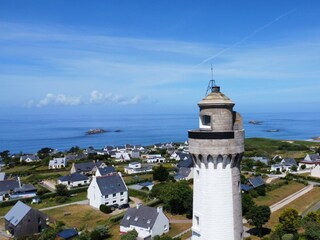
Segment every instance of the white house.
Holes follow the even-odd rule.
[[[314,177],[320,178],[320,165],[316,165],[316,167],[314,167],[311,171],[311,176]]]
[[[130,161],[131,159],[129,153],[125,152],[121,152],[123,151],[119,152],[116,152],[115,161],[119,162]]]
[[[164,163],[166,161],[164,157],[161,156],[161,154],[150,154],[146,156],[146,159],[147,163]]]
[[[138,239],[150,239],[158,235],[160,236],[165,233],[169,232],[169,219],[165,216],[163,212],[162,207],[158,207],[156,208],[144,206],[138,204],[136,208],[129,208],[120,223],[120,234],[124,234],[135,229],[138,233]]]
[[[128,166],[124,168],[125,173],[130,174],[134,174],[146,172],[151,172],[152,170],[152,166],[144,166],[144,167],[140,164],[142,163],[136,162],[132,162],[131,164],[130,162]]]
[[[99,208],[102,204],[110,206],[116,204],[120,205],[128,203],[128,189],[120,173],[115,173],[104,176],[95,177],[94,175],[87,191],[87,197],[91,206],[95,208]]]
[[[67,162],[66,158],[52,158],[54,159],[49,161],[49,165],[48,168],[50,169],[54,169],[65,168],[67,166]]]
[[[283,158],[279,164],[275,164],[271,165],[271,167],[270,171],[275,171],[280,172],[278,171],[282,172],[291,171],[292,167],[295,166],[297,167],[297,164],[295,160],[291,158],[285,158],[284,160]]]
[[[58,178],[57,183],[60,184],[66,185],[69,189],[73,187],[83,186],[84,185],[88,185],[89,183],[90,182],[88,177],[79,173],[75,172],[77,173],[74,173]]]
[[[101,161],[91,161],[91,162],[73,163],[72,167],[70,171],[72,173],[76,173],[74,172],[80,173],[86,175],[94,175],[99,167],[100,168],[106,167],[106,164]]]
[[[305,158],[299,163],[299,169],[303,169],[301,167],[303,164],[305,167],[305,169],[311,169],[315,167],[315,166],[320,164],[320,158],[319,154],[307,154]]]

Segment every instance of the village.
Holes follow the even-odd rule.
[[[193,160],[188,150],[188,143],[168,143],[145,146],[127,144],[123,146],[106,146],[102,149],[73,147],[63,153],[51,148],[42,148],[37,153],[27,154],[12,154],[8,151],[1,152],[0,172],[0,239],[136,239],[188,239],[191,235],[192,218]],[[320,201],[320,169],[319,142],[283,141],[255,138],[257,139],[246,139],[246,151],[241,164],[241,172],[242,212],[245,217],[251,204],[260,206],[265,205],[270,207],[271,215],[263,229],[273,229],[279,222],[278,218],[285,208],[295,208],[302,217],[310,212],[318,210]],[[245,235],[246,239],[260,239],[255,231],[255,226],[250,220],[244,218]]]

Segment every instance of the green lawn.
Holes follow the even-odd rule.
[[[281,186],[281,187],[274,190],[266,193],[266,196],[259,196],[259,197],[255,199],[256,204],[259,205],[265,205],[270,206],[275,203],[276,203],[285,198],[296,192],[305,187],[305,185],[303,184],[291,181],[288,185]]]
[[[48,198],[50,199],[45,199],[39,204],[27,204],[30,206],[36,209],[40,209],[54,206],[61,205],[55,201],[55,198]],[[64,204],[80,201],[88,199],[87,198],[87,193],[86,191],[84,192],[78,193],[71,196]],[[10,206],[6,207],[0,208],[0,216],[4,216],[12,207],[13,206]]]

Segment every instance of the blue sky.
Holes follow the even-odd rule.
[[[81,111],[148,112],[189,112],[197,109],[196,103],[204,96],[208,82],[211,78],[210,63],[214,65],[214,78],[222,91],[237,103],[237,110],[246,112],[309,111],[319,110],[320,42],[320,3],[316,1],[201,1],[175,0],[149,1],[145,0],[135,1],[83,1],[1,0],[0,5],[0,81],[1,85],[0,108],[4,112],[50,112],[54,111],[69,112]]]

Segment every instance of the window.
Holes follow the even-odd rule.
[[[116,193],[114,193],[113,196],[114,198],[116,195]]]
[[[199,226],[199,218],[200,217],[196,216],[195,215],[196,225]]]
[[[139,217],[135,217],[134,221],[138,221]]]
[[[207,115],[203,115],[202,118],[202,125],[206,126],[210,126],[211,120],[211,116]]]
[[[114,200],[113,203],[116,203],[116,200]]]
[[[121,192],[120,195],[123,195],[123,192]]]
[[[164,225],[164,229],[165,231],[169,228],[168,227],[167,225]]]
[[[124,201],[124,199],[119,200],[122,201]]]

